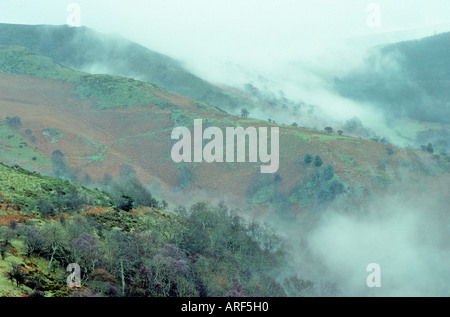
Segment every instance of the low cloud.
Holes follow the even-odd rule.
[[[308,229],[303,228],[300,222],[296,228],[303,239],[292,238],[294,248],[293,252],[292,269],[301,277],[315,281],[316,287],[310,295],[318,295],[321,285],[334,285],[333,291],[325,295],[330,296],[450,296],[450,272],[448,268],[448,259],[450,258],[449,231],[450,216],[447,212],[448,200],[437,193],[426,191],[420,186],[401,185],[395,192],[376,197],[367,205],[362,208],[346,206],[347,211],[343,212],[341,208],[333,207],[322,212],[315,225]],[[381,288],[369,288],[365,282],[370,273],[366,269],[370,263],[379,263],[381,270]]]

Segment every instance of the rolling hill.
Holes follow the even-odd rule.
[[[227,200],[246,207],[256,213],[264,213],[271,208],[282,214],[292,214],[330,202],[340,195],[358,199],[375,191],[385,189],[387,185],[400,178],[404,170],[412,172],[418,182],[448,174],[448,161],[443,157],[418,150],[396,148],[382,143],[299,127],[278,126],[272,123],[233,116],[210,104],[173,93],[154,84],[111,75],[93,75],[69,69],[47,57],[42,56],[22,47],[3,45],[0,49],[0,114],[3,130],[0,156],[3,162],[10,164],[18,163],[33,170],[80,182],[87,180],[97,182],[126,173],[136,173],[140,179],[173,204],[200,198]],[[170,154],[174,141],[170,137],[173,129],[178,126],[192,127],[194,119],[202,118],[205,126],[228,127],[280,127],[280,168],[276,174],[261,175],[258,163],[173,163]],[[305,163],[304,157],[307,153],[321,158],[322,164]]]
[[[9,45],[26,47],[35,53],[51,58],[62,65],[80,71],[100,73],[134,78],[155,84],[175,93],[213,104],[220,108],[229,110],[253,104],[248,98],[235,91],[224,90],[207,82],[185,70],[181,63],[166,56],[148,49],[140,45],[116,36],[100,33],[86,27],[72,28],[65,26],[0,24],[0,45]]]

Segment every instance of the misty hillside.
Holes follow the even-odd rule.
[[[307,312],[308,297],[336,298],[330,308],[336,311],[339,298],[426,297],[450,298],[450,0],[389,1],[279,0],[179,1],[156,0],[108,1],[0,0],[0,297],[44,298],[43,312],[53,308],[50,297],[82,298],[109,297],[119,305],[128,298],[145,298],[144,303],[152,314],[160,307],[167,314],[185,312],[269,311],[288,316],[292,311]],[[23,313],[23,306],[12,304],[13,312]],[[311,300],[312,308],[318,308],[317,299]],[[39,311],[33,300],[33,314]]]
[[[315,129],[297,124],[278,124],[273,119],[260,120],[239,111],[250,102],[237,91],[224,91],[186,72],[178,62],[123,39],[98,33],[90,29],[61,26],[32,26],[0,24],[0,213],[0,296],[96,296],[127,297],[316,296],[449,295],[448,255],[450,162],[445,143],[427,143],[431,136],[436,140],[445,139],[445,120],[437,117],[445,116],[445,93],[447,52],[436,47],[449,37],[442,35],[421,41],[404,43],[379,49],[368,63],[377,63],[372,78],[370,65],[346,78],[336,79],[336,87],[347,97],[369,102],[393,120],[407,122],[396,131],[425,146],[403,147],[394,146],[385,138],[372,135],[357,118],[349,120],[341,127],[336,124]],[[192,132],[195,119],[202,119],[203,128],[268,127],[268,146],[273,149],[271,128],[279,128],[279,168],[272,174],[261,174],[262,162],[242,162],[174,162],[170,154],[174,144],[171,134],[176,127],[185,127]],[[269,107],[275,112],[297,110],[303,114],[316,111],[314,106],[289,99],[282,90],[270,92],[257,84],[248,83],[242,87],[255,103],[250,110],[267,119]],[[66,265],[77,262],[82,268],[82,288],[68,288]],[[382,265],[383,288],[371,288],[367,282],[369,262]],[[419,91],[433,100],[436,109],[413,98]],[[314,116],[302,118],[306,123]]]
[[[65,26],[0,24],[0,45],[10,45],[23,46],[38,54],[49,57],[61,64],[76,70],[92,73],[103,73],[134,78],[153,83],[176,93],[213,104],[226,110],[243,107],[251,101],[229,91],[225,91],[195,76],[184,69],[180,63],[166,56],[150,50],[140,45],[119,37],[100,33],[86,27],[72,28]]]
[[[7,164],[19,163],[33,170],[45,171],[53,176],[77,182],[94,183],[128,174],[135,174],[144,184],[155,186],[159,194],[173,204],[197,197],[212,197],[237,201],[253,212],[264,214],[271,210],[283,217],[292,217],[308,209],[322,208],[340,196],[349,198],[367,197],[374,191],[384,190],[385,186],[401,178],[401,170],[414,171],[419,179],[439,177],[448,171],[448,159],[425,151],[400,149],[378,141],[364,140],[330,130],[328,132],[292,126],[282,126],[253,119],[232,116],[209,104],[172,93],[152,84],[118,76],[85,74],[64,67],[47,57],[38,55],[25,48],[14,46],[1,46],[0,51],[0,115],[2,119],[4,152],[2,159]],[[275,175],[260,174],[260,164],[248,163],[174,163],[170,156],[173,143],[170,139],[171,130],[179,125],[192,128],[194,118],[203,118],[205,126],[213,125],[223,129],[230,126],[271,126],[280,128],[280,168]]]
[[[396,44],[375,48],[365,62],[365,67],[356,70],[345,77],[335,79],[335,88],[344,96],[359,101],[371,102],[377,109],[382,109],[388,118],[393,119],[401,117],[407,117],[411,119],[446,124],[450,124],[450,33],[444,33],[418,40],[402,42]],[[442,137],[448,140],[449,136],[448,131]]]

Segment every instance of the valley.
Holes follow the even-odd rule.
[[[369,102],[381,112],[387,112],[388,124],[373,132],[356,117],[339,127],[322,118],[319,127],[313,119],[323,111],[300,100],[290,100],[280,91],[277,96],[249,84],[244,88],[214,85],[192,74],[171,58],[124,39],[99,33],[89,28],[0,24],[0,276],[0,295],[32,297],[102,296],[120,297],[309,296],[374,295],[355,281],[361,274],[349,273],[350,268],[365,267],[375,259],[396,264],[388,273],[393,282],[385,295],[405,291],[398,284],[404,275],[395,275],[405,261],[414,260],[427,270],[447,255],[450,159],[447,153],[446,81],[441,78],[436,89],[420,81],[436,104],[408,103],[412,95],[400,95],[399,91],[414,89],[417,81],[396,86],[380,71],[375,79],[364,68],[344,78],[335,78],[333,89],[352,100]],[[76,290],[65,287],[65,265],[80,262],[84,286]],[[262,119],[268,110],[293,120],[298,109],[307,125],[278,123],[272,119]],[[437,282],[429,293],[442,295],[449,289]],[[435,282],[443,270],[439,265],[430,278]],[[432,260],[419,256],[423,250]],[[405,260],[396,258],[404,250]],[[386,88],[386,94],[378,92],[379,87]],[[389,110],[392,105],[400,105],[399,109]],[[440,77],[449,75],[442,69]]]

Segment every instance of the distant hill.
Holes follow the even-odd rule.
[[[395,44],[374,48],[372,53],[366,61],[365,67],[356,70],[345,77],[335,79],[335,88],[344,96],[359,101],[371,102],[378,108],[383,110],[389,118],[394,119],[407,116],[409,119],[450,124],[450,32],[448,32],[418,40],[402,42]]]
[[[57,62],[67,67],[81,71],[108,74],[134,78],[156,84],[172,92],[213,104],[225,110],[244,107],[252,102],[251,101],[233,92],[223,90],[199,78],[185,70],[179,62],[135,43],[116,36],[99,33],[86,27],[72,28],[66,26],[0,24],[0,45],[8,45],[23,46],[38,54],[52,58]]]

